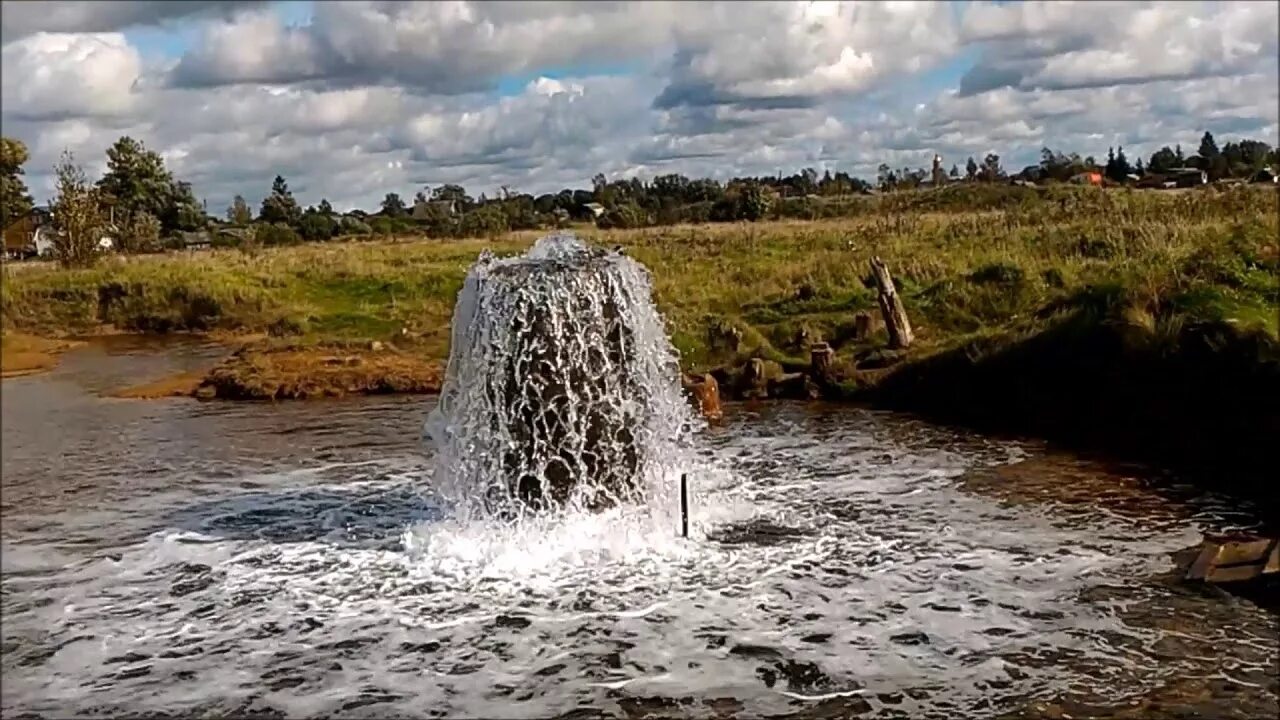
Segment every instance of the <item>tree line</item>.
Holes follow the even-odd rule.
[[[1083,173],[1098,173],[1117,183],[1187,168],[1203,169],[1211,180],[1249,177],[1264,167],[1280,168],[1280,154],[1267,143],[1246,138],[1219,146],[1211,133],[1205,131],[1196,154],[1185,157],[1181,146],[1163,147],[1131,165],[1122,147],[1108,150],[1105,162],[1043,147],[1040,162],[1010,176],[995,153],[944,170],[936,160],[933,169],[879,166],[874,184],[845,173],[806,168],[789,175],[738,177],[725,182],[676,174],[612,180],[598,173],[588,189],[567,189],[535,196],[502,187],[494,197],[473,197],[459,184],[446,184],[418,189],[410,203],[396,192],[387,193],[376,211],[336,212],[327,199],[304,209],[295,199],[285,178],[278,175],[256,211],[238,194],[221,217],[211,217],[196,199],[191,184],[175,179],[159,154],[131,137],[122,137],[107,150],[107,170],[92,184],[70,153],[65,153],[55,168],[57,183],[52,209],[59,231],[54,252],[72,265],[91,261],[102,233],[109,232],[121,252],[147,252],[182,246],[182,233],[229,228],[236,232],[215,234],[214,244],[249,246],[288,244],[350,236],[422,233],[434,237],[475,237],[590,220],[605,229],[668,224],[759,220],[771,217],[814,218],[843,198],[875,191],[893,191],[954,182],[993,183],[1018,179],[1065,182]],[[0,138],[0,220],[4,226],[32,210],[32,199],[22,178],[29,151],[18,139]]]

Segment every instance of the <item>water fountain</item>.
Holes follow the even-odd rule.
[[[677,356],[652,301],[649,274],[639,263],[618,252],[589,247],[569,233],[544,237],[524,256],[501,259],[485,252],[469,271],[454,310],[450,359],[439,403],[428,419],[426,431],[437,450],[436,487],[455,503],[458,515],[514,518],[545,509],[596,510],[621,504],[642,503],[656,493],[668,495],[680,475],[678,464],[695,419],[682,394]]]

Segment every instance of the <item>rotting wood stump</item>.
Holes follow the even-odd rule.
[[[1280,573],[1280,539],[1247,540],[1222,542],[1206,541],[1200,554],[1190,567],[1185,577],[1191,581],[1201,581],[1214,584],[1229,584],[1255,580],[1261,576]]]
[[[684,376],[683,381],[684,387],[692,397],[701,415],[708,420],[715,421],[723,418],[718,382],[714,376],[710,374]]]
[[[822,385],[830,384],[832,377],[832,367],[834,356],[834,351],[827,342],[819,342],[813,344],[810,349],[810,374],[814,381]]]
[[[878,303],[884,319],[890,342],[890,347],[896,349],[904,349],[910,346],[914,337],[904,306],[885,263],[878,256],[871,259],[871,268],[878,291]]]

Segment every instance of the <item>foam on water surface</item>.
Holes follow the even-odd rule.
[[[1227,700],[1212,707],[1221,717],[1275,716],[1276,619],[1254,606],[1195,595],[1170,582],[1171,553],[1195,544],[1212,520],[1134,487],[1112,508],[1054,501],[1081,478],[1052,463],[1019,476],[1041,493],[1037,502],[1019,501],[1014,483],[983,494],[965,483],[989,469],[1038,460],[1020,448],[857,409],[813,411],[786,404],[714,431],[695,422],[672,373],[673,354],[651,302],[643,268],[619,255],[591,251],[570,238],[551,238],[518,259],[483,258],[469,274],[458,304],[448,382],[427,426],[426,457],[403,446],[387,451],[388,434],[413,435],[423,408],[382,398],[340,405],[302,431],[293,417],[280,429],[277,450],[293,467],[260,450],[261,471],[227,473],[224,450],[192,443],[158,489],[30,515],[7,509],[3,550],[3,712],[60,717],[90,713],[244,714],[261,711],[306,716],[535,718],[591,709],[608,715],[759,716],[963,717],[997,715],[1061,696],[1113,708],[1180,682],[1204,683]],[[511,482],[530,476],[545,489],[552,460],[567,448],[615,453],[627,442],[639,448],[632,474],[569,473],[584,488],[530,513]],[[146,436],[188,423],[261,438],[272,408],[215,409],[194,402],[122,428]],[[594,369],[590,377],[540,374],[560,392],[525,394],[491,381],[525,362],[551,358]],[[147,468],[145,443],[123,443],[117,453],[70,457],[93,482],[133,486],[118,468]],[[520,437],[521,405],[565,395],[570,420],[544,436]],[[692,481],[692,537],[679,539],[675,488],[682,472]],[[338,437],[359,460],[296,461],[297,448],[333,443]],[[593,421],[615,428],[622,418],[631,434],[587,441]],[[594,512],[587,507],[598,489],[616,496]],[[504,454],[510,441],[534,451],[523,457]],[[1101,476],[1109,489],[1124,478]]]

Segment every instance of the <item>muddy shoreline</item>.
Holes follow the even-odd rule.
[[[1140,462],[1191,477],[1197,484],[1262,502],[1270,518],[1280,518],[1280,505],[1270,492],[1273,440],[1280,435],[1280,353],[1271,339],[1218,324],[1184,327],[1173,345],[1159,345],[1120,324],[1079,317],[1014,342],[974,342],[927,355],[873,356],[872,369],[856,363],[837,363],[826,378],[815,378],[809,368],[756,359],[685,376],[687,392],[713,422],[719,416],[718,401],[818,400],[844,402],[914,414],[926,420],[989,433],[1040,440],[1115,460]],[[412,346],[380,342],[326,342],[302,344],[257,336],[199,335],[226,345],[227,355],[204,370],[190,371],[108,393],[112,397],[139,399],[191,397],[207,400],[287,400],[382,394],[435,394],[443,381],[443,362]],[[55,340],[18,336],[6,344],[5,377],[42,372],[56,367],[57,355],[77,347],[85,338]],[[11,364],[33,348],[46,354],[24,366]],[[707,381],[716,400],[706,405]]]

